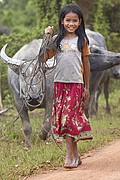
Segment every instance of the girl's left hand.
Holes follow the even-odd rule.
[[[84,91],[85,95],[86,102],[87,101],[88,101],[90,97],[90,94],[89,89],[85,89],[85,93]]]

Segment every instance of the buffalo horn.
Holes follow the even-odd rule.
[[[19,66],[20,64],[20,60],[15,59],[11,58],[6,55],[5,50],[7,46],[7,44],[5,44],[1,50],[0,55],[3,61],[8,64],[10,65],[14,65]]]

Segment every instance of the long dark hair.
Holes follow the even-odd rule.
[[[62,23],[62,22],[64,19],[66,15],[67,14],[71,12],[72,12],[78,15],[79,21],[81,18],[81,23],[78,28],[75,32],[75,33],[78,37],[78,41],[77,46],[78,44],[78,50],[81,51],[82,51],[84,44],[86,38],[87,41],[89,45],[89,41],[86,34],[85,30],[85,26],[82,12],[80,9],[80,7],[74,4],[68,4],[64,6],[61,11],[59,17],[59,32],[55,40],[56,48],[59,49],[60,49],[60,44],[61,40],[65,37],[66,33],[66,31],[63,24]]]

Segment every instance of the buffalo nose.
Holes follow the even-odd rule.
[[[28,104],[35,106],[33,105],[38,105],[39,103],[39,98],[35,96],[31,96],[33,97],[29,97],[29,99],[27,99],[27,103],[30,103]]]
[[[113,77],[116,79],[119,79],[120,77],[120,73],[113,73]]]
[[[37,100],[38,98],[38,96],[34,96],[36,95],[32,96],[28,94],[26,97],[26,100],[30,102],[33,100]]]

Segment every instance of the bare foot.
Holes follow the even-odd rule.
[[[71,168],[72,164],[72,160],[71,157],[66,157],[65,163],[64,167],[67,168]]]

